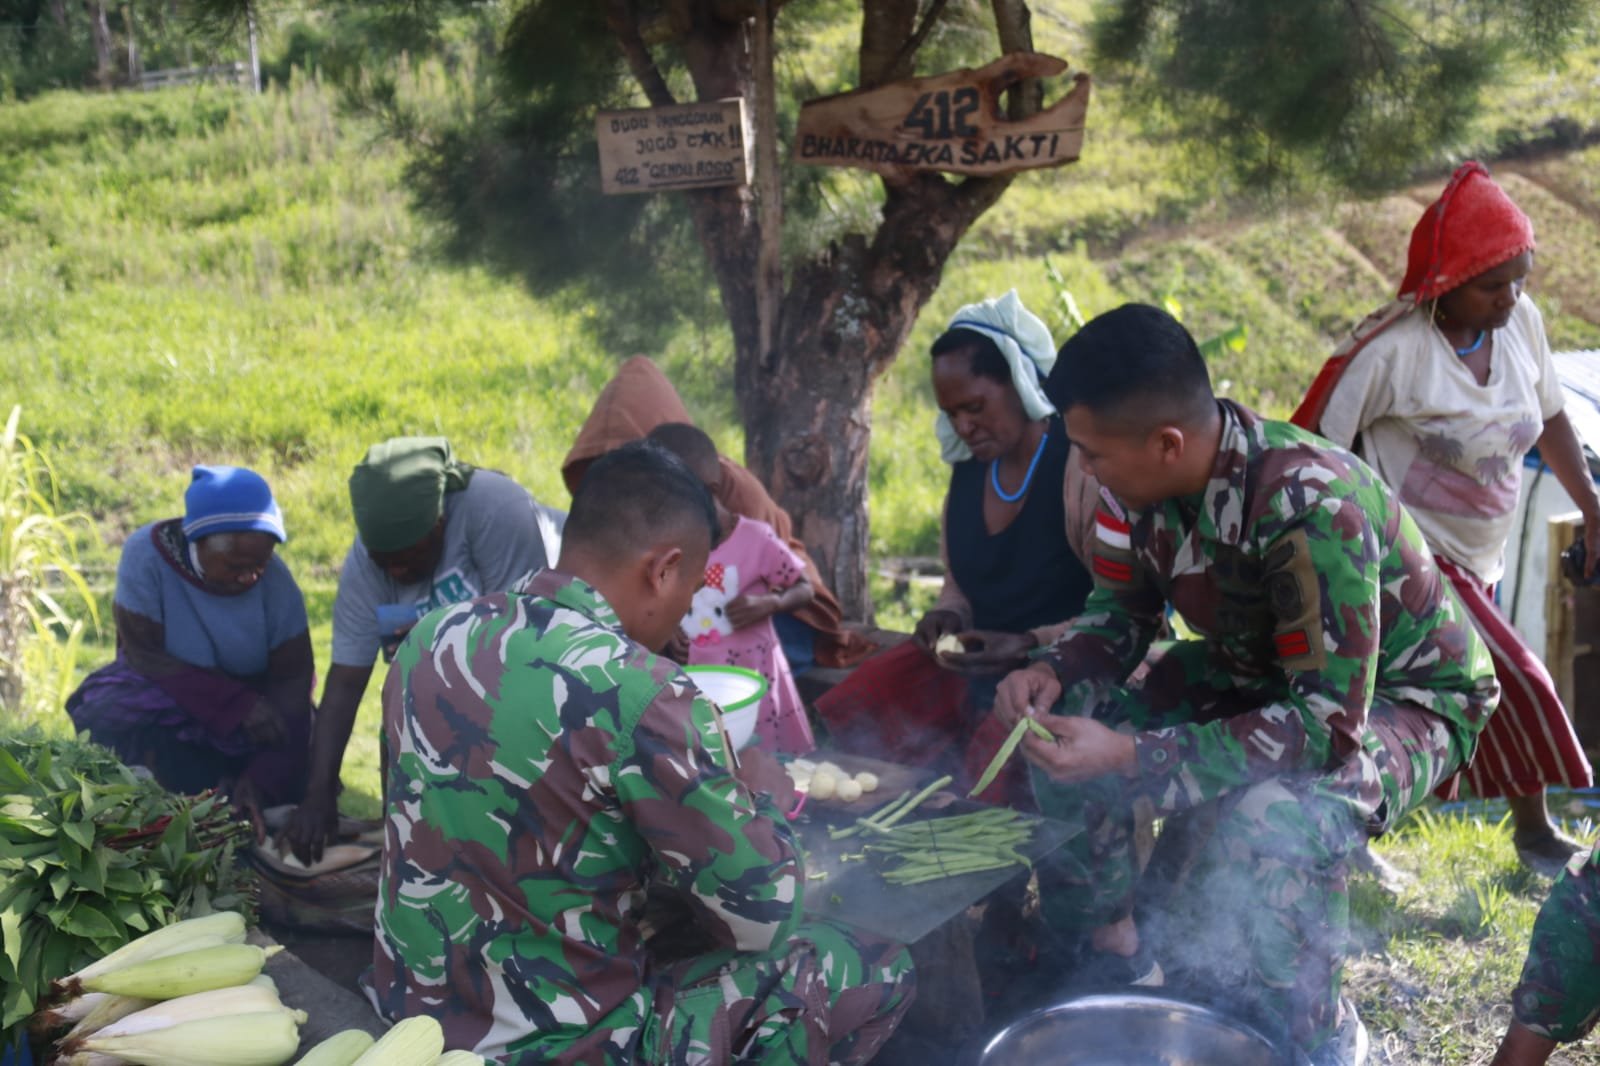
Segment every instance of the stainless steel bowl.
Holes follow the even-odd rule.
[[[1290,1066],[1300,1057],[1276,1048],[1258,1032],[1213,1010],[1185,1002],[1144,994],[1112,994],[1081,997],[1033,1012],[1010,1024],[986,1044],[978,1059],[978,1066]]]

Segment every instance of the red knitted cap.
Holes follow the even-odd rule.
[[[1535,247],[1532,223],[1493,179],[1482,164],[1470,160],[1456,169],[1438,200],[1428,207],[1411,234],[1406,275],[1397,294],[1418,303],[1435,298]]]

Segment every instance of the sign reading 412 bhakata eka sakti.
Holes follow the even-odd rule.
[[[596,118],[603,193],[609,194],[747,184],[751,168],[752,141],[748,135],[743,99],[727,99],[641,109],[599,111]]]
[[[1016,122],[1007,119],[999,98],[1007,88],[1025,79],[1057,75],[1068,69],[1064,60],[1037,53],[1018,51],[976,70],[965,69],[807,101],[801,111],[792,153],[794,160],[804,164],[859,167],[891,175],[930,170],[975,175],[993,175],[1069,163],[1080,157],[1090,90],[1088,74],[1076,74],[1073,88],[1056,103]]]

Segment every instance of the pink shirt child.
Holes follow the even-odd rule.
[[[759,672],[769,684],[758,713],[757,736],[766,750],[802,754],[815,749],[814,738],[788,663],[770,618],[735,631],[726,619],[725,605],[743,594],[784,591],[804,576],[803,563],[767,523],[739,516],[732,532],[710,552],[704,586],[695,596],[683,627],[690,640],[690,664],[739,666]]]

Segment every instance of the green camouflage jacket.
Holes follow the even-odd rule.
[[[713,709],[676,665],[631,641],[601,594],[583,582],[547,568],[512,590],[434,611],[419,622],[398,653],[383,692],[386,833],[370,996],[387,1018],[427,1013],[443,1022],[449,1047],[473,1049],[504,1063],[629,1063],[651,1000],[652,963],[637,921],[647,882],[675,888],[720,947],[759,952],[785,943],[801,916],[803,875],[792,830],[765,797],[755,798],[725,768]]]
[[[1073,685],[1089,680],[1116,686],[1140,662],[1161,627],[1169,603],[1193,633],[1210,645],[1210,682],[1261,693],[1260,708],[1233,717],[1174,725],[1135,734],[1141,784],[1161,809],[1176,810],[1275,775],[1334,772],[1374,749],[1366,714],[1376,694],[1428,708],[1449,722],[1459,766],[1465,764],[1499,692],[1487,650],[1435,565],[1415,522],[1371,469],[1353,454],[1286,423],[1268,421],[1229,401],[1219,401],[1224,427],[1209,485],[1201,494],[1130,514],[1102,490],[1092,564],[1096,585],[1082,613],[1044,656],[1064,683],[1068,712],[1075,710]],[[1113,688],[1111,697],[1127,708],[1153,696],[1136,688]],[[1360,790],[1365,801],[1376,805],[1378,781],[1362,770]]]

